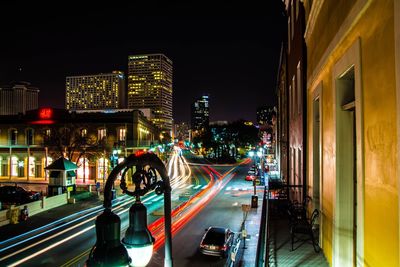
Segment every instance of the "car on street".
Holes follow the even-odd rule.
[[[19,186],[1,186],[0,189],[0,202],[5,203],[9,203],[22,204],[38,200],[40,199],[40,193],[38,192],[32,191],[28,191],[23,188]]]
[[[200,243],[200,253],[207,255],[223,257],[227,257],[229,251],[233,243],[234,239],[234,233],[228,228],[212,226],[207,228],[205,234],[204,234]]]
[[[253,180],[255,177],[255,175],[248,175],[250,174],[246,175],[245,180],[248,181],[253,181]]]

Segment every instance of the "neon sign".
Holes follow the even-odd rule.
[[[39,118],[43,120],[50,119],[53,117],[53,109],[51,108],[43,108],[39,109]]]

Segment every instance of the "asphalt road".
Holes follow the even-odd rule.
[[[176,206],[184,200],[179,196],[190,194],[195,194],[200,191],[214,178],[223,177],[217,183],[221,183],[233,177],[224,188],[219,188],[218,194],[205,205],[182,229],[177,232],[173,238],[173,256],[175,266],[224,266],[225,261],[218,258],[203,255],[198,252],[198,246],[201,238],[204,233],[204,229],[211,225],[216,225],[228,227],[235,231],[239,231],[242,220],[241,203],[249,203],[251,192],[250,188],[251,183],[244,180],[244,176],[247,171],[248,167],[239,166],[227,176],[223,176],[228,170],[232,171],[232,166],[215,166],[210,168],[205,165],[190,165],[191,177],[173,191],[172,204]],[[0,266],[83,266],[88,257],[88,253],[95,243],[95,233],[94,222],[101,209],[86,217],[81,216],[74,222],[68,225],[58,225],[59,229],[28,241],[0,254]],[[157,219],[160,215],[154,215],[154,211],[160,210],[163,205],[163,199],[150,194],[144,203],[148,209],[148,224]],[[128,211],[130,203],[117,208],[115,212],[120,216],[122,224],[121,238],[128,226]],[[163,255],[164,247],[161,247],[153,256],[150,266],[163,266]]]
[[[86,260],[89,252],[96,240],[94,224],[96,216],[102,212],[102,208],[86,216],[80,215],[72,222],[67,221],[54,226],[57,230],[46,232],[39,232],[40,236],[33,238],[0,253],[0,265],[31,266],[82,266]],[[193,194],[201,190],[210,181],[210,177],[205,171],[204,166],[191,166],[191,177],[183,182],[176,185],[180,187],[174,189],[172,199],[173,205],[179,205],[183,200],[179,198],[186,192]],[[163,208],[163,196],[157,196],[152,193],[143,199],[149,214],[148,219],[149,223],[159,218],[161,215],[155,216],[153,212]],[[114,212],[120,215],[121,221],[122,237],[128,225],[128,211],[130,205],[129,203],[119,207]],[[184,175],[180,175],[178,180],[183,181]],[[185,189],[189,184],[193,186],[189,189]],[[181,170],[180,165],[179,163],[177,168]]]
[[[174,237],[172,242],[173,252],[173,260],[174,266],[185,267],[225,266],[226,260],[219,257],[209,256],[204,255],[199,252],[199,244],[206,228],[210,226],[220,226],[229,228],[235,232],[239,232],[243,219],[243,213],[241,209],[241,204],[250,204],[252,192],[252,186],[251,182],[245,181],[244,178],[249,166],[240,166],[235,169],[233,177],[227,185],[221,189],[214,199],[209,202],[210,203],[178,233]],[[164,246],[153,255],[152,260],[149,265],[150,267],[163,266],[164,258]],[[213,167],[221,173],[228,167]]]

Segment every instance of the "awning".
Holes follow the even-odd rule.
[[[67,159],[61,157],[55,161],[45,168],[47,170],[74,170],[78,169],[78,166],[74,163]]]
[[[67,171],[67,177],[76,177],[76,172],[74,171]]]

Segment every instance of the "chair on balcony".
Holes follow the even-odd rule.
[[[318,224],[319,211],[316,208],[313,212],[310,218],[307,218],[305,209],[299,209],[293,208],[289,210],[290,225],[291,243],[291,250],[293,251],[294,244],[298,242],[307,242],[311,241],[315,252],[318,253],[320,249],[318,242],[319,225]]]

